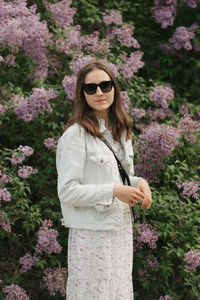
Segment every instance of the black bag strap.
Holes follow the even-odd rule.
[[[126,181],[128,185],[128,186],[132,186],[131,185],[129,177],[126,172],[120,161],[116,155],[112,147],[106,139],[105,138],[102,140],[112,152],[114,155],[115,159],[116,159],[119,171],[121,177],[124,185],[126,185]],[[135,215],[133,207],[130,206],[130,208],[132,212],[134,220],[135,220]]]
[[[120,174],[121,177],[124,184],[126,184],[126,180],[127,182],[127,183],[130,187],[131,185],[130,180],[125,170],[120,161],[116,155],[113,149],[107,140],[104,137],[103,141],[107,146],[113,153],[117,162],[118,167]]]

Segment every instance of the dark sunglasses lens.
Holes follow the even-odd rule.
[[[103,93],[104,92],[110,92],[112,88],[112,81],[107,81],[100,83],[100,87]]]
[[[88,95],[90,95],[95,94],[97,89],[97,85],[95,84],[86,84],[84,87],[85,90]]]

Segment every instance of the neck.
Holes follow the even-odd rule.
[[[107,111],[105,112],[95,112],[95,115],[97,118],[104,119],[106,128],[108,129],[109,128],[108,121],[108,112]]]

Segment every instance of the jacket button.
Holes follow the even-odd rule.
[[[100,162],[101,163],[103,163],[103,159],[101,157]]]

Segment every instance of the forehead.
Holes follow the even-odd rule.
[[[111,80],[110,76],[103,70],[99,69],[95,69],[91,71],[86,75],[84,83],[101,83],[99,82],[104,81]]]

